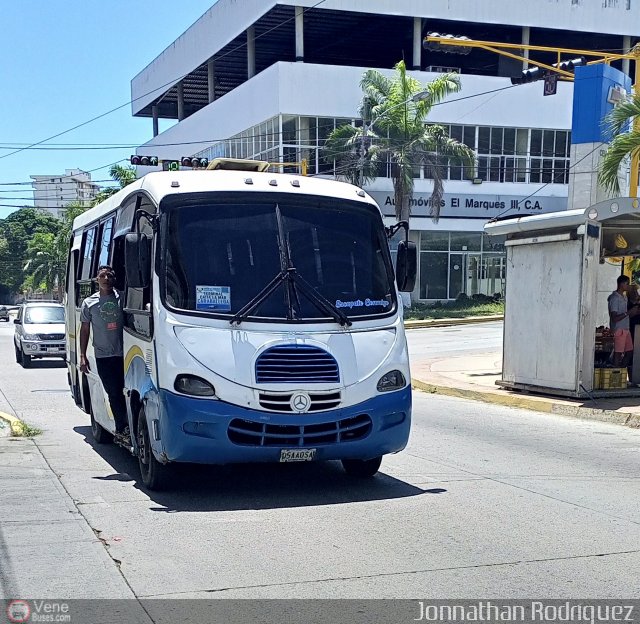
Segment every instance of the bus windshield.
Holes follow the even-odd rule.
[[[234,316],[280,275],[281,283],[247,313],[247,318],[308,320],[330,318],[326,304],[350,319],[386,315],[396,310],[396,302],[391,263],[381,218],[375,209],[355,202],[318,197],[270,196],[248,203],[222,199],[181,202],[176,196],[166,210],[162,231],[162,293],[166,305],[177,310]],[[297,273],[296,281],[281,278],[288,269]]]

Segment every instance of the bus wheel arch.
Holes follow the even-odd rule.
[[[144,486],[148,489],[154,491],[164,490],[170,485],[173,471],[170,464],[163,464],[157,460],[151,447],[151,442],[149,428],[143,402],[140,406],[136,423],[136,437],[138,460],[141,475]]]

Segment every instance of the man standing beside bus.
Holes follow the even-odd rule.
[[[100,290],[83,301],[81,310],[80,349],[80,370],[86,374],[90,369],[86,353],[91,332],[92,336],[98,375],[107,393],[112,412],[114,416],[116,429],[115,439],[124,444],[130,444],[130,436],[126,404],[124,396],[123,316],[120,293],[114,288],[116,276],[111,266],[103,265],[98,268],[96,279]]]

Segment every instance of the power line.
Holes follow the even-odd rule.
[[[141,145],[131,144],[104,144],[100,143],[92,144],[63,144],[37,147],[49,139],[45,139],[37,143],[27,144],[0,144],[0,150],[17,148],[15,152],[29,150],[58,151],[136,149]],[[164,147],[174,147],[192,145],[213,144],[228,141],[271,137],[280,136],[281,130],[275,132],[254,134],[242,136],[234,135],[230,137],[205,139],[196,141],[187,141],[171,143],[155,143],[149,148]],[[434,103],[431,107],[440,106],[496,93],[513,88],[521,85],[510,85],[508,86],[440,102]],[[307,131],[298,128],[294,133],[299,134]],[[1,159],[12,154],[11,153],[0,156]],[[361,119],[356,116],[351,119]]]
[[[24,147],[14,150],[7,154],[0,155],[0,160],[8,157],[28,149],[32,148],[84,126],[89,124],[129,105],[136,101],[155,93],[168,86],[173,85],[189,75],[189,72],[160,86],[127,102],[94,117],[73,127],[41,140]],[[256,40],[294,20],[295,16],[282,22],[255,37]],[[216,61],[220,60],[242,48],[246,47],[246,43],[239,45],[220,56],[215,58]],[[311,10],[324,3],[327,0],[318,0],[320,1],[304,10],[303,14]]]

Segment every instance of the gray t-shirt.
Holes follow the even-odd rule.
[[[114,290],[113,294],[101,296],[98,291],[83,301],[81,309],[81,322],[89,322],[91,326],[91,331],[95,355],[96,358],[123,356],[123,317],[120,294]]]
[[[627,316],[616,322],[614,322],[611,316],[613,313],[620,314],[627,314],[627,299],[615,290],[608,298],[608,305],[610,317],[610,329],[614,331],[618,329],[630,329],[629,317]]]

